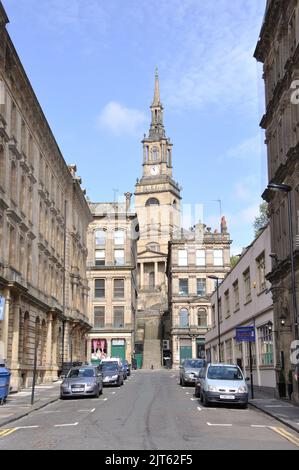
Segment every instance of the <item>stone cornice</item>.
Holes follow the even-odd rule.
[[[282,79],[279,80],[276,85],[271,99],[267,106],[267,110],[260,123],[260,127],[266,130],[270,123],[277,108],[281,103],[282,96],[285,91],[289,91],[293,78],[294,80],[293,74],[295,69],[299,64],[299,43],[292,57],[287,62],[285,66],[285,73]]]
[[[9,23],[9,20],[2,3],[0,0],[0,27],[5,27],[5,25]]]
[[[254,54],[256,60],[263,63],[270,47],[274,36],[276,32],[278,19],[281,14],[286,11],[289,4],[291,0],[272,0],[269,5],[264,18],[263,23],[256,48]]]

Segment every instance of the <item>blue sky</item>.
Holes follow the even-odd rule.
[[[219,204],[215,200],[220,199],[233,241],[233,252],[238,252],[252,241],[253,235],[252,223],[257,212],[266,183],[266,152],[263,133],[258,126],[264,110],[264,96],[261,67],[256,62],[253,55],[261,26],[266,0],[73,0],[2,0],[11,22],[8,29],[23,64],[67,163],[76,163],[89,197],[93,201],[109,201],[127,191],[134,192],[134,184],[141,175],[142,149],[141,141],[144,133],[148,131],[150,119],[149,107],[153,96],[155,66],[159,69],[161,99],[164,106],[164,121],[167,134],[173,142],[174,179],[182,185],[183,203],[192,207],[203,203],[204,222],[213,229],[219,228]]]

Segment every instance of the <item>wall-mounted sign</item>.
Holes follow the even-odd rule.
[[[235,338],[237,342],[255,342],[255,329],[253,326],[249,326],[247,327],[237,327],[236,330],[236,338]]]

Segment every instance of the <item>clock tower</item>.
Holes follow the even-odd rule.
[[[138,242],[138,307],[136,340],[138,345],[139,341],[143,342],[143,365],[146,369],[152,366],[157,367],[161,366],[161,334],[162,316],[168,309],[166,266],[168,253],[168,244],[174,231],[180,228],[180,203],[181,199],[179,185],[174,180],[172,174],[172,143],[166,135],[163,122],[163,108],[160,98],[158,73],[156,69],[155,78],[154,97],[151,107],[151,122],[148,135],[142,140],[143,148],[143,168],[141,180],[137,180],[135,191],[135,208],[138,218],[140,230],[140,238]]]

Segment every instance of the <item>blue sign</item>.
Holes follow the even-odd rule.
[[[1,322],[4,318],[5,301],[5,298],[1,296],[0,297],[0,320]]]
[[[236,338],[235,338],[237,342],[255,342],[255,329],[253,326],[249,326],[247,327],[237,327],[236,330]]]

